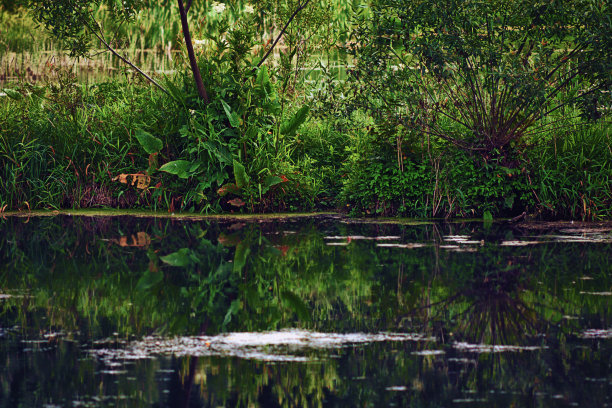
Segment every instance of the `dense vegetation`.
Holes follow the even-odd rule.
[[[612,142],[609,125],[612,41],[609,3],[593,0],[544,2],[532,0],[478,2],[468,1],[317,0],[194,2],[187,7],[191,41],[181,29],[180,7],[173,1],[130,1],[117,10],[117,2],[77,0],[54,2],[76,6],[49,10],[47,1],[2,1],[0,5],[1,42],[0,151],[0,211],[51,208],[111,207],[203,212],[237,211],[254,212],[341,209],[356,215],[395,215],[425,217],[500,217],[526,214],[543,218],[603,219],[612,216]],[[29,66],[32,56],[65,48],[80,57],[108,48],[142,66],[157,86],[125,64],[106,62],[106,68],[119,68],[85,81],[83,65],[49,57]],[[154,72],[160,60],[174,68],[171,73]],[[189,62],[191,44],[199,74]],[[73,10],[60,20],[56,14]]]

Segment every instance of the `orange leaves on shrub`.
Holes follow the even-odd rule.
[[[133,174],[120,174],[110,180],[114,181],[118,181],[124,184],[128,184],[129,185],[134,186],[138,189],[145,189],[149,187],[151,181],[151,177],[149,175],[140,173]]]

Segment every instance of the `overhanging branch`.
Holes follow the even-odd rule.
[[[281,38],[284,34],[286,30],[296,16],[300,12],[309,4],[311,0],[307,0],[302,4],[300,4],[292,14],[284,26],[272,45],[268,50],[264,56],[259,62],[256,67],[253,71],[254,71],[262,65],[269,56]]]
[[[109,51],[123,62],[131,67],[144,77],[150,82],[162,91],[168,95],[171,96],[168,90],[167,90],[156,81],[152,77],[147,74],[125,57],[121,55],[114,49],[110,46],[104,38],[103,34],[99,33],[88,25],[85,26],[95,35]]]

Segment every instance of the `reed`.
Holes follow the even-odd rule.
[[[543,216],[550,218],[564,218],[590,220],[609,219],[612,215],[612,136],[610,124],[604,123],[591,126],[578,126],[549,138],[550,142],[545,145],[532,151],[534,165],[534,191],[540,203]]]

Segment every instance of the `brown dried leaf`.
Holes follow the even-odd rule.
[[[224,196],[229,193],[234,193],[234,194],[240,191],[239,187],[232,183],[229,183],[222,186],[222,187],[217,190],[217,192],[220,196]]]
[[[111,239],[110,241],[122,247],[147,247],[151,244],[151,239],[149,235],[145,232],[138,232],[130,237],[131,239],[129,242],[127,236],[123,236],[116,239]]]
[[[244,206],[246,203],[242,200],[239,198],[235,198],[235,199],[230,200],[227,202],[233,206],[238,207]]]
[[[159,167],[158,162],[158,153],[152,153],[154,154],[150,154],[148,160],[149,167],[150,169],[152,168],[156,169]]]
[[[110,180],[113,181],[118,181],[124,184],[128,184],[132,186],[136,186],[136,188],[141,189],[145,189],[149,187],[151,181],[151,177],[149,175],[140,173],[134,174],[120,174]],[[131,179],[131,182],[128,180]]]
[[[134,180],[132,184],[133,186],[136,181],[136,187],[139,189],[145,189],[149,186],[151,181],[151,177],[149,175],[143,174],[135,174],[133,175],[134,179]]]
[[[111,181],[118,181],[124,184],[127,184],[127,178],[128,174],[119,174],[119,175],[111,179]]]

